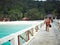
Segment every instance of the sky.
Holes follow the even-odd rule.
[[[34,0],[37,1],[47,1],[45,0]]]
[[[47,1],[45,0],[33,0],[36,1]],[[47,0],[50,1],[60,1],[60,0]]]

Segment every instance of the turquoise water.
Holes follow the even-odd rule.
[[[13,33],[15,33],[22,30],[27,28],[33,25],[20,24],[18,25],[19,24],[15,25],[0,25],[0,38],[2,38],[9,35]],[[1,44],[4,45],[10,45],[10,42],[5,42],[7,43]]]

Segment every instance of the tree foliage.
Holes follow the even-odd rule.
[[[24,17],[27,17],[31,19],[43,19],[45,15],[50,14],[51,14],[55,15],[60,14],[60,2],[56,1],[53,2],[53,1],[48,2],[50,1],[39,1],[25,0],[0,0],[0,18],[5,18],[3,17],[10,18],[10,20],[20,20]]]

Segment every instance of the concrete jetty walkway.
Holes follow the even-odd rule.
[[[34,37],[28,44],[29,45],[60,45],[60,31],[58,29],[58,25],[54,24],[56,23],[51,23],[52,27],[50,29],[48,33],[45,29],[45,26],[42,27],[39,31]]]

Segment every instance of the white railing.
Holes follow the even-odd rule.
[[[60,19],[55,19],[54,22],[60,23]]]
[[[28,42],[31,38],[32,37],[37,33],[35,32],[39,32],[37,31],[41,29],[40,28],[44,25],[44,21],[39,22],[41,21],[38,22],[40,23],[35,24],[32,26],[28,28],[18,32],[11,34],[8,36],[4,37],[0,39],[0,45],[8,41],[10,41],[10,44],[13,45],[21,45],[20,38],[26,42]],[[22,36],[23,32],[26,36],[26,38]],[[2,23],[0,24],[5,24],[3,23]],[[32,36],[31,37],[31,35],[32,35]]]

